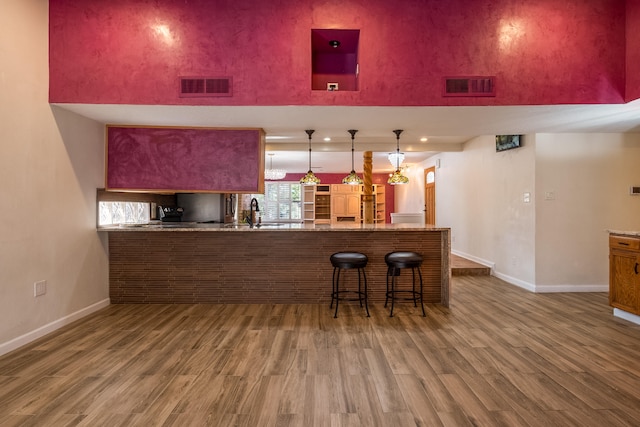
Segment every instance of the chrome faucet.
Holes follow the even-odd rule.
[[[250,204],[250,211],[249,216],[246,220],[251,228],[253,228],[254,224],[253,215],[254,212],[258,213],[260,211],[258,202],[256,198],[252,198]],[[259,217],[257,223],[258,221],[257,227],[260,227],[260,219]]]

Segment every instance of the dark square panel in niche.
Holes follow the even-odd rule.
[[[311,29],[312,55],[312,90],[358,91],[358,77],[359,69],[358,62],[359,36],[360,30],[334,29]]]

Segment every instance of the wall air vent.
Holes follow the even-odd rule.
[[[209,97],[232,96],[232,77],[180,77],[180,97]]]
[[[443,96],[448,97],[491,97],[496,95],[495,88],[495,76],[460,76],[456,77],[444,77],[444,85]]]

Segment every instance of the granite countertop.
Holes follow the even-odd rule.
[[[640,231],[625,231],[613,230],[607,229],[609,230],[605,230],[610,234],[620,235],[633,236],[640,236]]]
[[[262,223],[260,227],[251,228],[246,224],[231,224],[209,223],[185,222],[167,222],[163,223],[135,224],[123,224],[117,225],[99,226],[96,230],[110,232],[116,231],[135,232],[145,231],[164,232],[249,232],[272,231],[352,231],[395,231],[399,230],[410,231],[442,231],[451,229],[417,224],[346,224],[320,225],[296,223]]]

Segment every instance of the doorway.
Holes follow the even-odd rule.
[[[424,194],[425,206],[424,210],[425,214],[425,224],[435,226],[435,209],[436,205],[435,196],[436,185],[435,180],[435,166],[424,170],[425,186]]]

